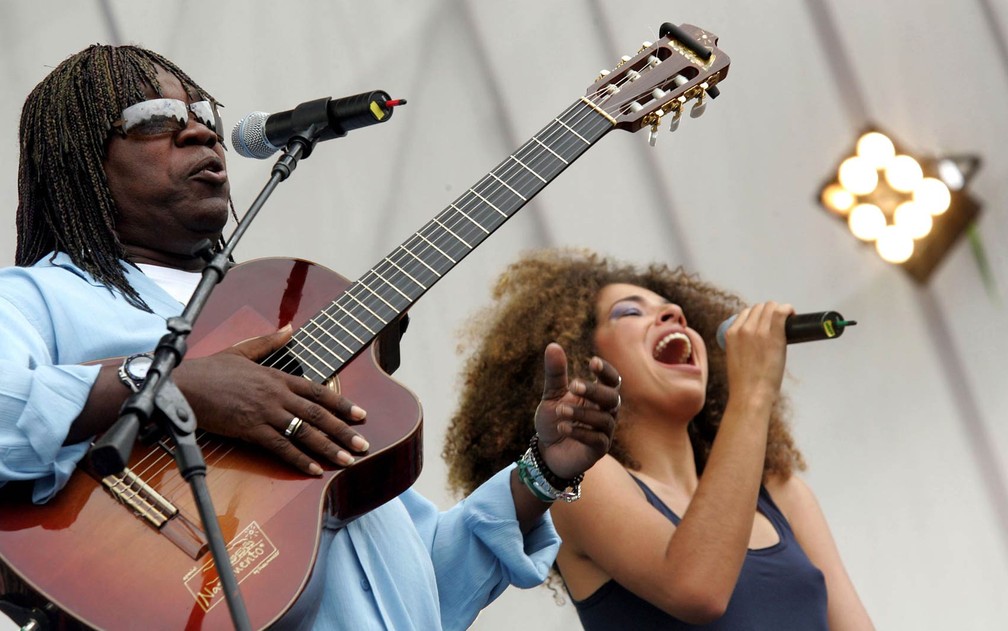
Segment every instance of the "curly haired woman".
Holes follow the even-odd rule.
[[[809,487],[794,472],[805,467],[785,422],[785,402],[780,392],[786,356],[784,325],[793,308],[770,302],[746,308],[741,300],[681,270],[657,264],[641,269],[582,251],[552,250],[530,254],[508,268],[496,284],[495,302],[473,322],[480,341],[466,364],[461,405],[452,422],[444,451],[453,487],[466,493],[522,452],[531,438],[527,418],[539,402],[529,378],[541,360],[541,349],[555,340],[567,351],[572,371],[596,354],[616,367],[622,378],[618,426],[610,452],[584,475],[579,503],[554,502],[551,513],[563,541],[556,565],[586,629],[872,629],[871,622],[843,566],[824,517]],[[714,345],[718,325],[735,312],[739,315],[726,333],[726,352]]]

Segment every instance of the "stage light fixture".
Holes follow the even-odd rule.
[[[886,134],[876,129],[869,129],[857,139],[853,153],[840,161],[835,175],[820,188],[819,201],[832,215],[846,223],[852,234],[865,243],[872,243],[882,260],[902,266],[917,282],[925,283],[956,240],[978,216],[980,205],[966,193],[965,186],[981,162],[976,156],[915,157],[902,148]]]

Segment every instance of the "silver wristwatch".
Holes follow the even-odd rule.
[[[125,358],[118,370],[118,375],[121,381],[134,392],[137,392],[143,384],[153,360],[153,353],[142,353],[132,355]]]

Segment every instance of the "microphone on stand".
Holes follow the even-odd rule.
[[[858,323],[853,320],[846,320],[837,311],[826,311],[817,313],[795,314],[787,317],[785,324],[785,332],[787,343],[798,343],[839,337],[847,326],[853,326]],[[718,345],[725,350],[726,342],[725,336],[727,331],[736,318],[737,314],[725,320],[717,329],[716,338]]]
[[[395,107],[406,104],[406,99],[393,99],[384,91],[378,90],[352,96],[335,99],[328,97],[302,103],[293,109],[271,114],[264,112],[252,112],[241,119],[234,127],[231,135],[232,145],[240,156],[264,160],[284,148],[293,138],[300,137],[310,140],[320,141],[345,136],[348,131],[389,120]]]

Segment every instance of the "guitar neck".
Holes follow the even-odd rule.
[[[579,99],[372,268],[295,333],[286,351],[297,359],[306,377],[320,381],[328,379],[372,342],[385,326],[401,317],[422,295],[613,127],[613,121],[586,99]]]

